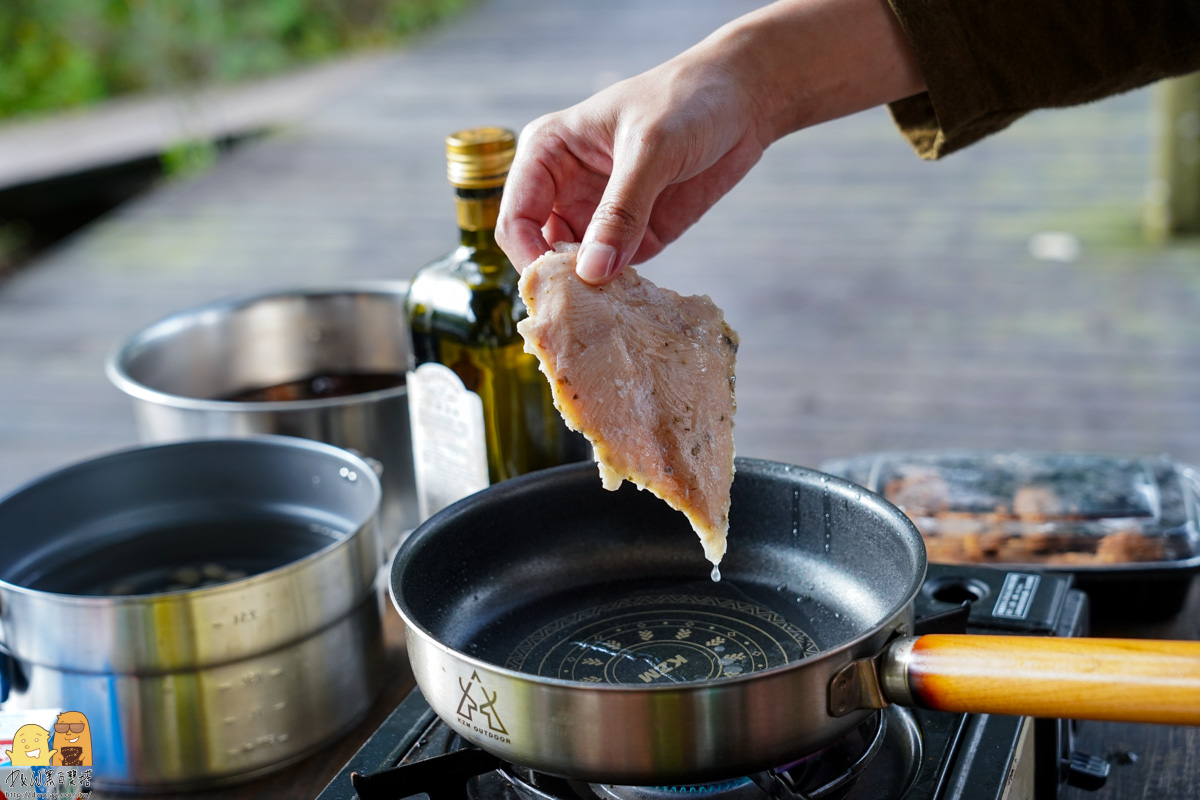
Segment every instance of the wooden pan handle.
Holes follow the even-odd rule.
[[[885,684],[906,686],[912,698],[892,697],[897,702],[911,701],[928,708],[947,711],[1174,724],[1200,725],[1200,642],[1082,638],[963,635],[929,635],[895,641],[885,662]],[[897,680],[902,669],[907,675],[907,681]]]

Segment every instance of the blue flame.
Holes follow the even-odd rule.
[[[731,790],[751,783],[749,778],[743,777],[737,779],[720,782],[703,784],[670,786],[657,786],[653,788],[659,791],[676,794],[690,794],[694,795],[716,793]]]

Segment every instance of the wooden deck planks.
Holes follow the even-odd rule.
[[[1139,204],[1147,167],[1147,94],[1139,92],[1078,109],[1034,114],[1005,133],[939,164],[920,163],[879,109],[796,134],[772,147],[756,170],[678,243],[644,269],[660,284],[712,295],[741,334],[738,452],[806,464],[867,449],[1010,446],[1169,453],[1200,462],[1200,250],[1193,244],[1154,249],[1137,241]],[[135,441],[130,410],[101,374],[104,356],[123,339],[159,316],[213,299],[267,289],[408,276],[453,239],[449,192],[443,178],[441,137],[457,127],[479,123],[522,124],[536,115],[576,101],[607,82],[655,64],[752,3],[619,3],[600,8],[497,0],[483,4],[457,23],[380,62],[295,125],[229,153],[213,172],[186,183],[168,183],[76,236],[0,289],[0,491],[68,462]],[[1083,251],[1075,263],[1036,262],[1028,252],[1029,237],[1049,229],[1077,234]]]

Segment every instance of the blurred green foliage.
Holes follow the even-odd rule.
[[[108,97],[139,91],[164,91],[266,75],[339,52],[392,44],[467,5],[471,0],[1,0],[0,5],[0,117],[78,106]]]

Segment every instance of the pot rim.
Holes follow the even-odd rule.
[[[403,280],[370,280],[301,288],[272,290],[253,294],[230,297],[171,313],[147,325],[113,348],[106,357],[104,367],[106,376],[118,389],[133,398],[160,405],[188,410],[232,413],[301,411],[364,404],[407,393],[406,385],[336,397],[289,401],[265,401],[243,402],[191,397],[159,390],[137,380],[127,371],[127,363],[134,353],[159,339],[183,330],[199,317],[238,312],[263,303],[291,299],[303,299],[340,295],[375,295],[383,297],[405,296],[410,282]]]
[[[230,593],[241,592],[255,585],[280,580],[307,569],[333,551],[346,547],[371,527],[377,520],[383,490],[373,468],[359,456],[347,450],[315,440],[272,434],[256,434],[242,437],[190,439],[161,443],[133,445],[70,464],[35,478],[0,497],[0,507],[22,494],[39,488],[47,482],[70,479],[74,474],[94,469],[99,463],[129,459],[147,452],[168,449],[186,450],[201,446],[259,445],[321,452],[348,462],[356,467],[360,480],[364,477],[374,497],[372,512],[354,528],[320,548],[281,566],[213,586],[166,592],[130,595],[78,595],[35,589],[0,578],[0,593],[11,593],[33,599],[52,599],[55,604],[86,608],[144,604],[151,599],[156,603],[189,603]]]

